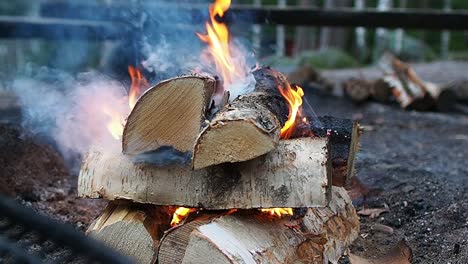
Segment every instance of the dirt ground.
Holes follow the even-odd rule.
[[[412,248],[414,263],[468,263],[468,117],[457,113],[412,112],[401,110],[397,105],[385,105],[372,102],[356,105],[343,98],[328,96],[306,89],[305,93],[308,101],[318,115],[329,115],[360,120],[365,130],[361,142],[361,149],[357,156],[357,177],[363,185],[353,190],[357,210],[368,208],[382,208],[388,205],[389,211],[372,219],[363,215],[360,236],[350,249],[353,254],[369,257],[377,257],[404,238]],[[22,137],[18,130],[9,125],[0,125],[0,191],[19,198],[22,202],[31,206],[39,211],[74,225],[84,230],[104,206],[103,202],[79,199],[75,198],[77,177],[68,174],[63,162],[53,149],[31,139]],[[356,70],[327,72],[327,77],[350,75],[356,75]],[[467,64],[456,65],[459,75],[447,79],[459,79],[468,69]],[[430,66],[431,72],[424,75],[441,77]],[[447,68],[437,65],[442,73]],[[347,263],[346,256],[341,262]]]

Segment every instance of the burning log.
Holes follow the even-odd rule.
[[[286,217],[272,220],[267,215],[259,215],[253,216],[251,211],[244,212],[240,211],[227,215],[214,214],[207,216],[202,214],[187,224],[169,230],[161,240],[158,255],[158,263],[299,263],[337,263],[344,251],[358,235],[359,229],[359,221],[354,208],[348,195],[344,189],[339,187],[333,187],[333,198],[326,208],[309,208],[303,217],[296,219],[290,219]],[[177,250],[177,254],[173,253]]]
[[[118,154],[109,154],[97,151],[91,151],[83,163],[79,178],[78,191],[81,196],[93,198],[118,199],[132,200],[136,202],[163,205],[176,205],[190,207],[202,207],[208,209],[295,207],[313,207],[326,205],[330,194],[331,182],[331,161],[329,157],[328,138],[324,137],[317,138],[301,138],[281,141],[276,149],[265,155],[249,161],[235,164],[224,164],[194,171],[188,168],[172,167],[159,168],[146,164],[134,164],[126,155]]]
[[[169,222],[163,217],[170,218],[164,209],[153,206],[133,204],[125,202],[110,202],[103,212],[88,228],[87,233],[111,247],[128,256],[132,257],[139,263],[154,263],[157,257],[156,249],[164,231],[170,228]]]
[[[184,76],[171,79],[161,82],[143,94],[136,104],[129,116],[124,129],[122,143],[124,153],[131,154],[136,154],[157,149],[163,146],[169,146],[181,152],[191,152],[195,141],[201,129],[201,125],[205,119],[205,114],[208,109],[212,96],[215,91],[215,86],[216,82],[213,78],[204,76]]]
[[[203,130],[197,139],[193,154],[192,164],[194,169],[198,169],[218,164],[229,162],[238,162],[252,159],[272,151],[278,144],[280,136],[280,131],[287,119],[288,115],[288,105],[286,101],[280,93],[279,87],[289,87],[286,77],[277,71],[270,68],[265,68],[254,71],[254,75],[256,80],[255,92],[240,96],[234,100],[215,115],[208,126]]]

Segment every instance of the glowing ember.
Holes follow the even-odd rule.
[[[293,215],[293,209],[291,208],[270,208],[268,209],[260,209],[261,212],[267,213],[272,216],[283,217],[281,216],[289,215]]]
[[[135,105],[140,94],[149,88],[149,84],[147,81],[138,69],[134,67],[130,66],[128,66],[128,71],[131,78],[131,86],[129,92],[129,105],[132,110]]]
[[[207,35],[196,33],[201,40],[209,45],[208,49],[208,53],[212,56],[216,66],[217,71],[221,74],[224,84],[228,86],[238,81],[246,78],[247,74],[245,65],[246,65],[244,56],[238,56],[234,59],[233,53],[238,53],[238,48],[229,42],[230,38],[228,27],[223,23],[217,21],[216,16],[222,18],[227,10],[229,9],[231,2],[230,0],[217,0],[212,4],[211,4],[209,9],[210,17],[210,21],[206,23]]]
[[[294,130],[294,126],[296,121],[296,118],[301,115],[302,98],[304,95],[303,89],[298,86],[294,86],[294,88],[287,84],[286,87],[278,87],[280,92],[289,104],[289,108],[288,119],[282,129],[281,128],[280,136],[282,139],[286,139],[290,138]],[[307,119],[305,117],[301,119],[303,122],[307,122]]]
[[[171,222],[171,226],[175,226],[177,225],[189,215],[189,213],[197,211],[197,209],[193,208],[178,207],[175,211],[172,218]]]

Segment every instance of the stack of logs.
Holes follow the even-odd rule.
[[[415,110],[424,111],[428,110],[449,111],[454,110],[457,99],[457,93],[449,86],[442,86],[434,83],[423,81],[410,66],[390,54],[386,54],[381,60],[381,65],[384,65],[385,71],[383,78],[375,80],[369,80],[361,78],[350,79],[343,84],[345,94],[355,102],[363,102],[372,99],[382,102],[388,102],[394,99],[399,103],[402,108],[409,110]]]
[[[310,123],[302,123],[296,127],[291,139],[280,139],[280,131],[288,118],[289,106],[277,88],[288,86],[286,78],[281,73],[269,68],[262,68],[254,72],[256,84],[254,91],[236,98],[228,103],[229,93],[223,93],[219,80],[211,77],[193,75],[174,78],[160,83],[143,94],[127,119],[122,140],[123,153],[109,153],[97,147],[90,150],[82,165],[79,178],[79,194],[84,197],[111,200],[102,214],[89,228],[88,233],[142,263],[318,263],[336,263],[346,248],[359,234],[359,221],[348,195],[343,186],[354,173],[354,159],[358,146],[360,130],[355,122],[331,117],[309,118]],[[176,207],[186,207],[191,213],[179,225],[171,227],[170,221]],[[275,217],[258,210],[267,208],[291,208],[292,215]]]

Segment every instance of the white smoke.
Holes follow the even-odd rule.
[[[105,125],[112,120],[104,109],[110,109],[117,115],[126,117],[129,111],[125,89],[120,83],[106,78],[96,73],[85,73],[79,75],[76,79],[69,76],[52,83],[36,77],[32,78],[28,77],[18,78],[12,83],[12,87],[16,94],[22,107],[23,115],[22,125],[31,133],[42,136],[51,137],[64,157],[69,160],[77,154],[83,154],[89,150],[90,146],[95,145],[100,146],[110,151],[121,151],[121,142],[113,138]]]

